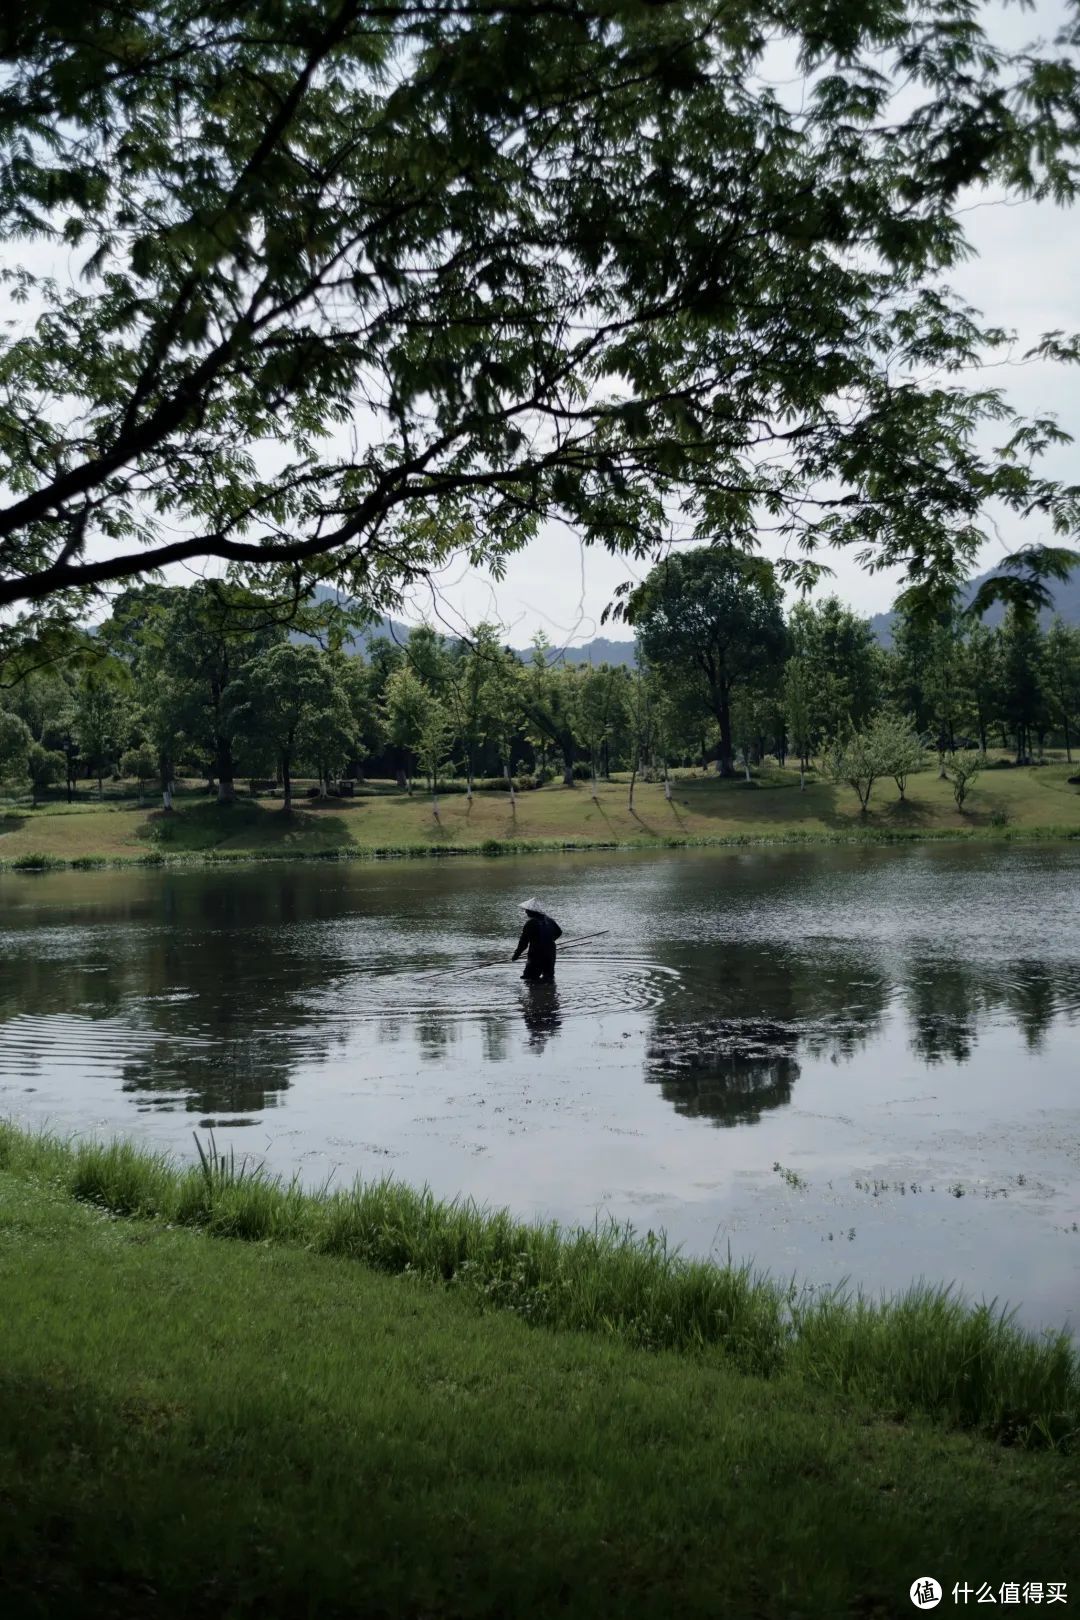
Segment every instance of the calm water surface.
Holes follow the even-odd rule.
[[[804,1281],[895,1291],[920,1276],[1014,1304],[1028,1323],[1080,1325],[1080,849],[918,848],[643,855],[402,864],[257,866],[237,870],[0,876],[0,1112],[66,1132],[125,1133],[187,1155],[200,1129],[312,1184],[386,1175],[573,1223],[611,1216],[666,1233],[688,1252],[738,1257]],[[511,953],[520,921],[515,902],[535,891],[570,935],[607,934],[561,955],[557,986],[526,987],[509,961],[477,969],[473,964]]]

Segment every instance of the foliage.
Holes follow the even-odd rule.
[[[979,773],[985,766],[986,760],[984,755],[975,750],[965,750],[949,754],[946,766],[947,774],[952,785],[955,801],[958,809],[962,810],[965,800]]]
[[[573,787],[576,779],[575,764],[581,733],[581,681],[565,664],[553,664],[549,659],[550,645],[543,633],[534,638],[532,657],[520,683],[514,688],[526,726],[526,735],[535,748],[539,749],[541,768],[545,765],[548,748],[553,745],[561,759],[564,786]]]
[[[1080,628],[1066,625],[1056,616],[1047,632],[1042,651],[1042,685],[1051,724],[1062,733],[1068,761],[1072,760],[1071,744],[1075,726],[1080,723]]]
[[[426,704],[416,743],[417,758],[429,779],[433,793],[438,791],[439,773],[448,756],[452,734],[452,725],[446,709],[437,699],[432,698]]]
[[[347,755],[351,740],[352,717],[345,694],[336,680],[333,663],[311,646],[282,642],[255,656],[227,690],[224,698],[232,724],[253,749],[270,748],[280,768],[284,790],[283,809],[288,814],[292,800],[292,773],[298,756],[305,754],[318,759],[324,771]]]
[[[1009,607],[1000,631],[1001,707],[1003,715],[1017,739],[1017,760],[1029,762],[1033,755],[1033,737],[1045,724],[1046,695],[1044,689],[1039,629],[1035,620],[1026,612]]]
[[[28,747],[26,768],[31,784],[34,803],[45,789],[64,778],[66,769],[66,761],[63,753],[45,748],[38,742],[31,740]]]
[[[825,772],[832,781],[850,786],[858,797],[861,813],[865,816],[874,784],[888,769],[888,762],[876,744],[876,739],[867,731],[849,733],[848,737],[835,739],[825,754],[824,763]]]
[[[281,769],[280,749],[261,720],[251,665],[274,647],[304,648],[304,664],[328,696],[290,744],[290,772],[314,775],[325,793],[337,776],[412,776],[422,750],[437,740],[437,775],[470,783],[521,770],[544,782],[561,766],[564,784],[696,765],[741,754],[744,767],[796,754],[802,782],[827,739],[846,735],[900,715],[938,747],[942,780],[949,752],[1013,746],[1018,764],[1063,744],[1068,758],[1080,723],[1080,630],[1057,622],[1048,629],[1012,609],[994,630],[955,612],[900,613],[891,649],[876,646],[869,625],[834,600],[793,606],[784,625],[770,567],[716,547],[680,552],[653,571],[629,609],[641,613],[638,668],[572,665],[541,636],[526,664],[501,644],[496,626],[482,624],[457,643],[421,625],[400,645],[376,638],[365,657],[352,654],[305,616],[280,625],[259,597],[222,582],[130,588],[94,637],[95,656],[27,674],[3,694],[3,706],[48,753],[63,752],[70,800],[78,774],[111,774],[124,751],[150,750],[168,806],[174,777],[207,773],[224,801],[233,797],[236,771],[262,778]],[[897,718],[892,747],[904,756],[894,774],[903,797],[908,771],[919,768],[918,744]]]
[[[10,777],[23,777],[26,773],[28,751],[32,740],[29,729],[20,717],[6,708],[0,707],[0,780]]]
[[[405,756],[407,773],[411,777],[411,762],[418,754],[430,711],[435,701],[432,694],[408,664],[403,664],[392,673],[386,683],[382,705],[382,719],[388,741]]]
[[[30,0],[11,24],[0,126],[0,225],[9,247],[6,281],[26,314],[2,346],[0,607],[25,604],[30,618],[4,627],[7,642],[59,634],[93,591],[170,564],[215,557],[286,603],[331,576],[370,606],[458,551],[499,571],[507,554],[559,517],[589,540],[647,555],[678,502],[698,534],[748,545],[763,511],[786,543],[784,576],[811,584],[822,545],[857,545],[875,567],[903,566],[913,601],[936,600],[979,551],[986,502],[1074,531],[1077,492],[1038,476],[1035,458],[1064,434],[1049,417],[1021,422],[994,388],[969,386],[960,374],[1004,340],[948,291],[947,274],[966,252],[957,203],[984,188],[999,196],[1074,197],[1078,68],[1066,41],[1008,53],[984,31],[978,10],[879,0],[854,8],[740,6],[721,16],[700,0],[661,6],[400,6],[376,17],[365,7],[255,0],[226,14],[214,0],[77,8]],[[998,589],[1020,603],[1040,601],[1059,549],[1025,545]],[[805,77],[801,95],[777,95],[766,56],[779,32]],[[9,250],[44,241],[78,266],[65,286]],[[1049,362],[1075,360],[1076,342],[1056,332],[1036,351]],[[1001,450],[983,451],[991,421]]]
[[[661,674],[676,670],[693,683],[690,690],[697,707],[712,716],[720,730],[718,765],[722,775],[733,775],[734,761],[731,708],[734,693],[778,663],[787,639],[773,566],[727,548],[700,548],[683,553],[674,553],[657,566],[629,599],[627,616],[636,630],[641,657],[647,666]]]
[[[96,666],[89,666],[81,672],[75,691],[73,728],[79,752],[93,774],[97,776],[100,797],[103,776],[115,769],[130,730],[131,714],[126,673],[121,666],[111,660]]]
[[[797,602],[792,608],[788,623],[790,656],[799,666],[799,702],[803,709],[804,757],[815,751],[823,739],[837,736],[850,726],[861,727],[880,706],[882,655],[869,623],[831,596],[819,604]]]
[[[922,768],[925,762],[924,744],[915,730],[911,717],[900,717],[886,712],[877,718],[875,725],[875,737],[882,754],[885,771],[895,779],[902,801],[905,796],[907,781],[912,773]]]

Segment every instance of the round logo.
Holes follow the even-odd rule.
[[[920,1577],[913,1582],[910,1588],[910,1598],[912,1603],[917,1609],[926,1610],[935,1608],[940,1602],[943,1594],[941,1586],[937,1580],[931,1577]]]

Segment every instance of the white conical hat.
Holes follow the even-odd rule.
[[[519,909],[528,912],[537,912],[542,914],[542,908],[537,898],[535,896],[519,903]]]

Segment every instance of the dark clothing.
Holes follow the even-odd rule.
[[[515,962],[527,950],[528,954],[525,970],[522,977],[527,980],[550,980],[554,978],[556,955],[556,942],[563,932],[554,920],[542,914],[528,913],[518,946],[512,958]]]

